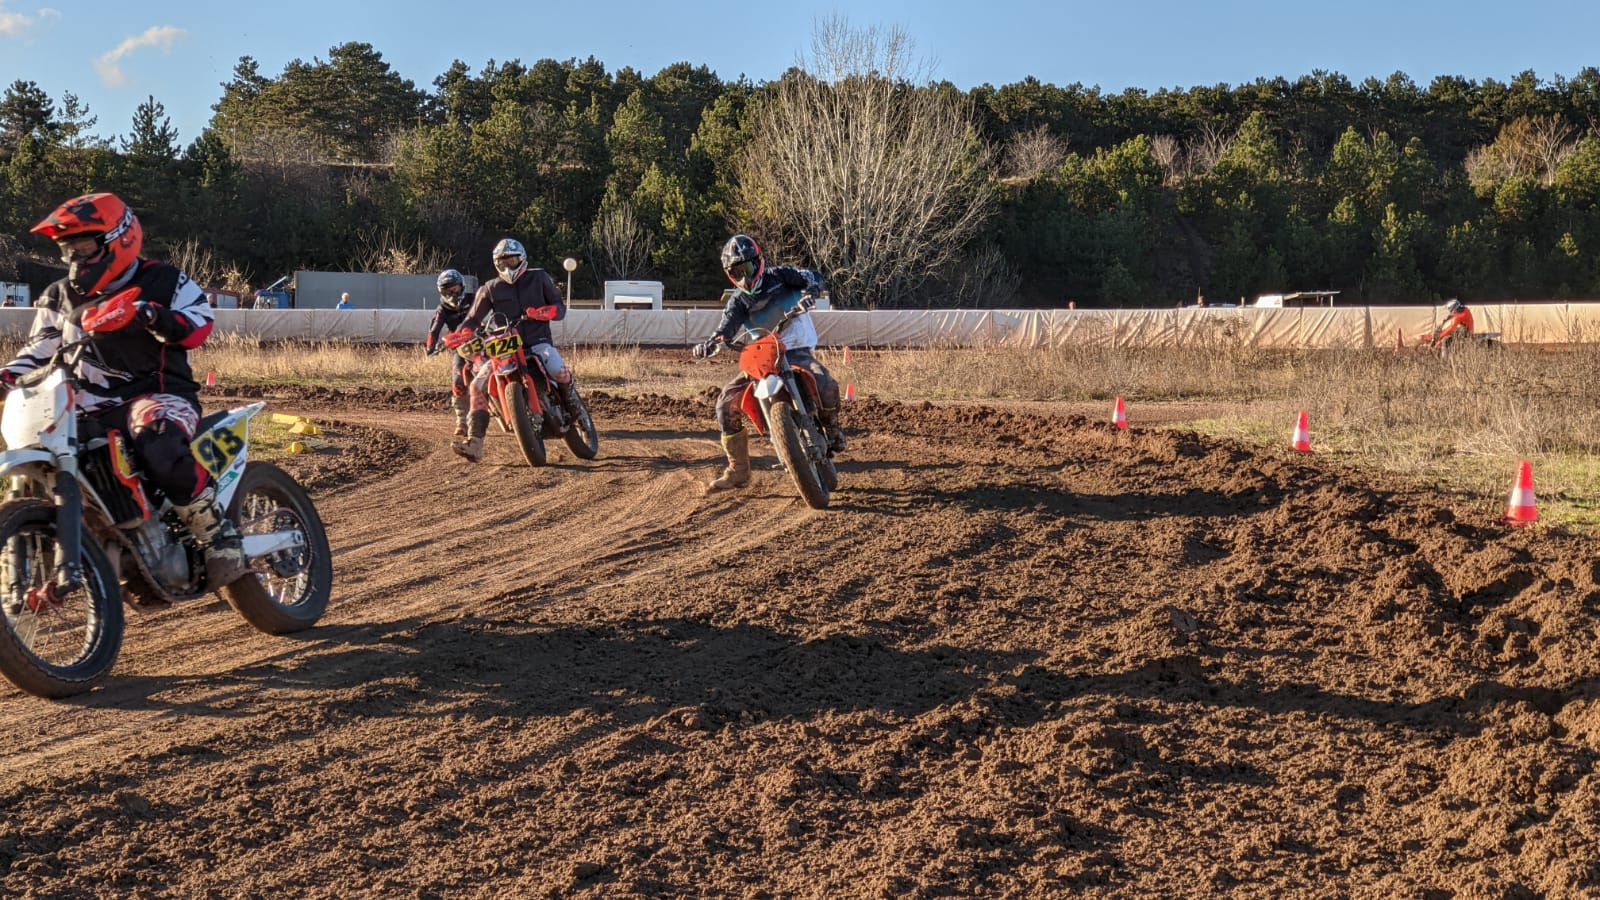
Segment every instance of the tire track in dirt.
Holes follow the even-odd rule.
[[[529,470],[508,436],[492,435],[489,462],[471,467],[446,451],[448,415],[429,398],[317,393],[289,409],[326,418],[336,445],[377,428],[403,435],[347,480],[329,458],[328,489],[316,495],[336,551],[336,592],[324,625],[293,639],[256,636],[226,607],[189,607],[133,619],[125,657],[105,689],[71,704],[0,698],[0,720],[13,738],[0,773],[0,887],[49,893],[549,894],[1050,895],[1083,891],[1135,896],[1326,895],[1331,884],[1356,894],[1578,895],[1600,883],[1600,863],[1571,850],[1599,845],[1600,573],[1594,540],[1497,528],[1494,510],[1454,509],[1331,461],[1028,411],[863,402],[847,412],[854,439],[833,510],[806,510],[761,442],[754,488],[706,498],[699,487],[721,464],[706,409],[688,400],[601,398],[602,458]]]

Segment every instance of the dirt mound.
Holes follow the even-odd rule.
[[[762,443],[751,487],[707,498],[700,487],[721,465],[707,398],[592,396],[602,455],[528,469],[508,437],[491,434],[487,462],[473,467],[451,456],[442,393],[310,391],[293,402],[323,410],[349,476],[307,469],[336,548],[336,597],[322,626],[290,640],[256,635],[220,604],[133,618],[119,669],[102,690],[68,705],[10,695],[0,707],[11,742],[0,762],[0,885],[12,893],[77,894],[981,896],[1574,896],[1599,894],[1600,546],[1588,538],[1498,525],[1501,508],[1443,508],[1436,497],[1316,457],[1005,409],[859,401],[845,411],[852,438],[832,510],[807,510]]]

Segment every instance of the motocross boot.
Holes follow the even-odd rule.
[[[484,453],[484,437],[488,426],[489,414],[487,410],[477,410],[470,413],[470,437],[465,440],[453,442],[452,447],[454,452],[471,462],[477,463],[482,461]]]
[[[728,465],[720,476],[708,485],[708,491],[719,491],[742,487],[749,483],[751,477],[748,432],[742,429],[738,433],[722,435],[721,440],[723,448],[728,458]]]
[[[827,438],[829,451],[835,454],[843,452],[847,449],[847,440],[838,422],[839,408],[837,406],[830,408],[825,407],[819,410],[819,422]]]
[[[216,507],[215,485],[209,485],[194,500],[187,504],[174,506],[175,511],[205,552],[206,586],[208,590],[217,590],[253,573],[242,549],[241,537],[234,525]]]
[[[577,422],[581,416],[582,408],[581,400],[577,390],[575,379],[564,384],[556,383],[562,406],[571,422]]]
[[[469,419],[469,398],[464,396],[452,396],[451,402],[455,418],[454,437],[468,437]]]

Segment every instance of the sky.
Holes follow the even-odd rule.
[[[1506,81],[1529,69],[1546,82],[1600,64],[1600,1],[1527,0],[1520,4],[1479,0],[1281,0],[1277,2],[1166,0],[1076,2],[1072,0],[852,0],[847,5],[700,0],[692,5],[660,0],[504,4],[476,0],[360,2],[348,0],[149,0],[145,2],[0,0],[0,90],[20,79],[37,83],[57,104],[70,91],[98,118],[94,131],[107,138],[127,135],[136,107],[151,95],[162,104],[183,146],[199,135],[241,55],[254,57],[263,76],[276,77],[291,60],[326,60],[330,48],[352,41],[369,42],[399,74],[424,91],[458,58],[476,75],[490,61],[597,58],[612,73],[626,66],[649,76],[677,61],[706,66],[724,80],[770,81],[809,55],[819,24],[839,16],[855,29],[903,30],[916,58],[930,75],[965,90],[987,83],[997,87],[1033,77],[1048,84],[1098,86],[1107,93],[1243,83],[1280,76],[1290,79],[1319,70],[1338,72],[1355,82],[1402,72],[1424,87],[1439,74]]]

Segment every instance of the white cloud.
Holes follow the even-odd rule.
[[[20,37],[33,23],[32,17],[19,13],[10,12],[0,7],[0,37]]]
[[[112,88],[125,86],[129,81],[119,65],[123,59],[136,50],[147,47],[159,47],[165,52],[170,50],[173,43],[187,37],[188,31],[172,26],[153,26],[140,35],[126,39],[115,48],[97,59],[94,65],[103,83]]]

